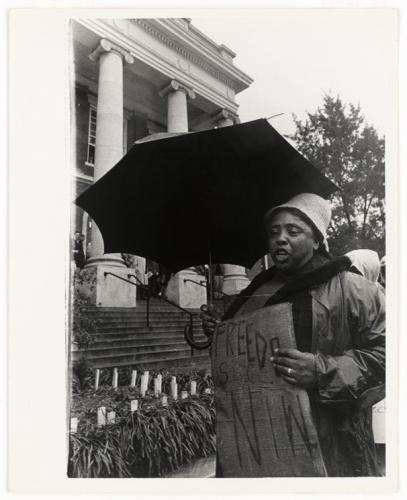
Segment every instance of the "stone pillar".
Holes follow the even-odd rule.
[[[89,56],[91,60],[99,63],[96,140],[94,174],[94,181],[98,180],[114,166],[123,157],[123,61],[131,64],[134,60],[132,56],[120,47],[106,39],[102,39],[97,47]],[[105,274],[110,272],[127,279],[131,270],[127,268],[120,254],[104,254],[103,240],[100,231],[93,222],[91,238],[91,256],[86,263],[83,273],[83,287],[82,292],[88,296],[93,304],[100,306],[134,307],[136,303],[136,287],[124,282],[116,277]]]
[[[227,126],[231,126],[235,124],[235,117],[237,116],[228,111],[224,109],[214,116],[215,125],[219,128],[225,127]]]
[[[224,277],[222,288],[222,292],[228,295],[234,295],[238,293],[249,285],[250,281],[247,276],[246,270],[244,267],[230,264],[222,264],[222,269]],[[237,115],[223,108],[214,118],[215,123],[218,128],[235,125],[234,124],[239,122]]]
[[[192,89],[173,79],[165,88],[160,91],[159,95],[163,97],[167,96],[167,133],[188,133],[188,122],[187,99],[195,99],[195,94]]]
[[[168,299],[173,301],[182,307],[195,309],[207,303],[207,298],[206,287],[202,286],[206,284],[206,279],[198,274],[192,266],[175,274],[170,280],[167,286],[166,294]],[[167,97],[167,132],[171,134],[188,133],[188,119],[187,100],[196,98],[193,90],[185,85],[176,80],[172,80],[169,84],[158,93],[162,97]]]
[[[123,60],[130,64],[135,61],[130,54],[106,39],[102,39],[97,47],[89,56],[91,60],[99,62],[96,140],[95,154],[94,177],[95,182],[110,170],[123,157]],[[119,254],[103,255],[103,240],[100,232],[95,223],[92,228],[91,249],[91,257],[87,263],[87,267],[101,263],[105,265],[124,267],[124,263]]]

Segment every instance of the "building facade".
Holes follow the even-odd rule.
[[[73,62],[73,107],[72,120],[75,140],[74,191],[79,195],[115,165],[136,141],[162,133],[182,133],[232,125],[239,122],[236,95],[250,86],[252,79],[233,64],[235,53],[224,45],[218,45],[193,26],[189,19],[156,19],[78,19],[71,22]],[[118,268],[125,266],[120,255],[103,255],[103,241],[96,226],[85,212],[75,206],[72,221],[72,233],[79,231],[85,237],[83,242],[87,267],[112,266]],[[249,283],[244,268],[225,263],[222,267],[224,276],[223,285],[225,294],[236,293]],[[96,305],[115,305],[101,299]],[[182,303],[182,298],[176,296],[177,301]]]

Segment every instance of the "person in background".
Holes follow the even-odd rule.
[[[379,281],[380,274],[381,268],[381,262],[378,255],[375,251],[368,249],[357,249],[347,253],[346,256],[350,258],[351,264],[350,271],[355,272],[359,274],[378,286],[380,290],[384,293],[384,290],[382,286]]]
[[[153,295],[158,295],[161,289],[160,277],[159,272],[159,264],[152,260],[146,259],[145,269],[148,286],[149,291],[151,291]],[[143,297],[147,299],[147,290]]]
[[[145,272],[148,278],[153,274],[156,272],[158,273],[159,269],[159,264],[154,261],[150,259],[146,258],[145,268]]]
[[[168,283],[171,278],[172,274],[170,270],[165,266],[161,264],[159,264],[159,277],[160,289],[158,293],[160,296],[165,297],[166,295],[166,290]]]
[[[350,259],[352,264],[350,271],[358,273],[377,285],[379,290],[385,293],[383,286],[379,282],[382,262],[385,257],[380,261],[378,254],[374,251],[366,249],[357,249],[346,254]],[[382,400],[372,407],[372,423],[376,449],[376,453],[381,475],[385,475],[385,399]]]
[[[225,313],[224,320],[250,313],[270,305],[287,302],[292,304],[296,349],[278,349],[271,362],[287,383],[307,390],[324,461],[328,476],[379,476],[380,472],[376,458],[372,427],[372,405],[384,398],[385,368],[385,311],[384,296],[376,285],[349,270],[351,263],[348,257],[332,258],[328,253],[326,237],[332,209],[327,201],[313,193],[302,193],[283,204],[269,210],[263,218],[273,267],[259,274],[246,289],[241,292]],[[212,335],[217,322],[206,306],[201,314],[204,331],[208,336]],[[217,477],[223,477],[218,464]]]
[[[206,266],[204,265],[196,265],[198,266],[194,266],[194,269],[197,274],[201,276],[205,276],[206,278]]]
[[[74,260],[77,268],[81,269],[84,267],[85,261],[85,257],[83,245],[84,237],[85,236],[79,232],[81,231],[75,231],[74,237],[73,252]]]
[[[151,292],[153,292],[153,295],[158,295],[161,289],[160,277],[159,274],[158,270],[154,270],[153,272],[150,271],[151,274],[149,275],[148,280],[148,287]]]
[[[383,256],[380,262],[380,270],[379,281],[385,290],[386,284],[386,256]]]

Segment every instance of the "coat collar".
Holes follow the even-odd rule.
[[[325,308],[328,310],[330,309],[330,304],[328,298],[328,293],[326,293],[326,288],[325,286],[321,292],[321,286],[317,286],[310,289],[309,293],[315,301],[319,303]]]
[[[316,301],[320,302],[323,306],[329,309],[329,304],[327,294],[322,294],[317,289],[322,285],[341,272],[349,269],[351,264],[350,260],[347,256],[343,256],[329,260],[324,260],[322,264],[318,266],[310,265],[310,270],[291,279],[281,288],[268,299],[264,305],[265,306],[283,302],[293,293],[306,289]],[[272,280],[276,272],[273,267],[265,272],[258,275],[248,287],[244,290],[241,293],[231,305],[225,313],[224,319],[228,319],[234,316],[234,315],[246,301],[260,286],[268,281]]]

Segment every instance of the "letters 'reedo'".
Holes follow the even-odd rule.
[[[291,304],[286,303],[267,307],[221,323],[216,328],[212,351],[212,370],[215,387],[215,402],[217,418],[217,454],[223,477],[306,477],[325,476],[326,474],[315,427],[312,420],[309,399],[306,391],[288,384],[276,373],[270,360],[276,348],[296,347],[293,325]]]

